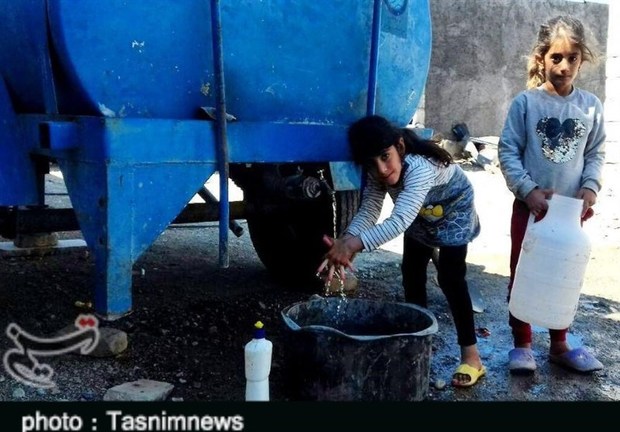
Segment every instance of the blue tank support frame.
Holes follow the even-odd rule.
[[[230,216],[228,183],[229,181],[229,156],[227,136],[226,115],[226,99],[224,66],[222,36],[222,26],[219,0],[211,0],[211,5],[213,54],[216,89],[216,138],[218,150],[218,162],[220,201],[219,202],[219,221],[228,221]],[[228,228],[227,224],[223,223],[219,225],[219,264],[221,268],[229,268],[228,240]]]

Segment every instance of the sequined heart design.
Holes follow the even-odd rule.
[[[579,143],[579,139],[583,137],[586,129],[584,123],[578,119],[567,119],[561,123],[557,118],[551,117],[545,117],[538,121],[536,129],[537,135],[541,138],[543,155],[549,160],[555,163],[564,163],[573,159],[576,153]]]

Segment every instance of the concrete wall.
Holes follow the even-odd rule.
[[[424,106],[414,119],[450,138],[452,126],[457,123],[466,122],[472,136],[500,135],[510,101],[517,93],[525,88],[527,59],[536,40],[539,25],[555,15],[571,15],[581,20],[587,32],[589,43],[601,56],[597,64],[585,63],[575,85],[594,93],[605,103],[605,58],[609,16],[607,4],[550,0],[431,0],[431,13],[433,29],[432,55],[426,89]]]

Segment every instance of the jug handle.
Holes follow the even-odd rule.
[[[527,226],[526,230],[528,228],[535,223],[535,216],[534,214],[530,212],[529,214]]]
[[[531,226],[532,224],[537,223],[541,221],[545,218],[546,214],[546,212],[541,216],[537,220],[537,216],[536,216],[531,212],[529,212],[529,214],[527,226],[526,228]],[[550,199],[547,199],[547,201],[550,201]]]

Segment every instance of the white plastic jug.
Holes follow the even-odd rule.
[[[246,344],[244,348],[245,369],[246,383],[246,401],[269,401],[269,377],[271,368],[272,354],[272,342],[266,339],[265,334],[264,326],[262,322],[258,321],[255,326],[253,339]]]
[[[535,223],[531,215],[522,245],[509,302],[509,310],[517,319],[549,329],[567,329],[574,319],[591,250],[591,242],[581,226],[582,200],[554,194],[549,201],[548,210],[544,218]]]

